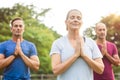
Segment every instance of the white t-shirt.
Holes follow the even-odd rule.
[[[93,80],[93,71],[88,65],[82,58],[78,58],[65,72],[57,76],[57,80]],[[56,53],[60,54],[61,58],[62,63],[63,62],[65,61],[74,54],[75,50],[71,45],[69,41],[67,36],[64,36],[58,39],[53,42],[52,47],[50,53],[51,56],[52,54]],[[93,59],[100,57],[102,57],[102,55],[95,42],[95,41],[92,40],[92,39],[84,37],[85,42],[84,47],[84,53],[88,56]]]

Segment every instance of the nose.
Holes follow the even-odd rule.
[[[74,22],[77,22],[79,20],[76,18],[74,18]]]
[[[21,30],[19,29],[21,28],[19,24],[17,27],[17,30]]]
[[[17,28],[18,29],[20,29],[19,25]]]

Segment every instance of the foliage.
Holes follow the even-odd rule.
[[[107,33],[107,40],[112,42],[116,44],[118,48],[120,54],[120,48],[119,50],[120,45],[120,41],[119,43],[120,37],[119,38],[120,34],[120,31],[119,33],[120,25],[120,15],[110,14],[109,16],[103,17],[101,18],[103,19],[99,21],[102,22],[106,24],[108,30]],[[94,30],[95,25],[94,27],[90,27],[85,30],[87,31],[84,31],[84,35],[92,38],[95,39],[95,35],[94,32],[93,34]]]
[[[112,14],[108,16],[102,20],[101,21],[105,23],[106,23],[108,29],[107,38],[108,40],[116,44],[118,48],[119,54],[120,52],[120,48],[119,50],[120,45],[120,41],[119,43],[120,37],[119,38],[120,34],[120,30],[119,32],[120,28],[120,15],[119,15]]]
[[[24,6],[23,4],[16,4],[11,8],[0,8],[0,31],[1,29],[0,34],[0,42],[7,40],[11,38],[11,34],[9,24],[10,20],[16,17],[22,17],[25,23],[26,28],[25,26],[24,39],[25,39],[34,43],[35,43],[35,44],[37,48],[39,58],[41,63],[39,72],[37,73],[49,73],[53,72],[51,70],[51,63],[49,54],[52,42],[57,38],[61,36],[57,32],[52,30],[52,28],[48,28],[48,27],[41,23],[40,18],[44,16],[45,16],[46,13],[51,9],[47,8],[49,9],[43,9],[39,12],[38,12],[34,10],[36,7],[32,5],[28,5]],[[34,73],[33,70],[32,72]]]
[[[94,27],[90,26],[92,27],[87,28],[83,33],[83,35],[89,37],[93,39],[95,39],[95,34]]]
[[[105,23],[107,27],[107,31],[108,29],[107,34],[107,40],[112,42],[115,43],[118,49],[119,57],[120,55],[120,40],[119,42],[120,38],[120,30],[119,32],[120,28],[120,15],[115,14],[111,14],[105,17],[101,17],[103,18],[99,21]],[[94,30],[95,25],[94,27],[90,27],[87,29],[86,30],[84,33],[84,35],[85,35],[94,39],[95,39],[95,34],[93,34]],[[119,72],[120,69],[119,68],[114,66],[115,67],[113,67],[115,72]]]

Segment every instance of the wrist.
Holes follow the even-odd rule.
[[[17,57],[17,55],[16,54],[12,54],[12,56]]]
[[[82,59],[83,58],[86,56],[83,52],[81,55]]]
[[[75,55],[74,53],[74,57],[77,58],[80,56],[76,54]]]

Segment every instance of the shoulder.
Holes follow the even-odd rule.
[[[0,43],[2,45],[8,44],[12,42],[12,40],[7,40]]]
[[[116,44],[112,42],[108,41],[107,40],[107,45],[112,46],[116,46]]]
[[[92,49],[96,49],[97,48],[97,44],[96,44],[95,40],[94,40],[91,38],[85,37],[85,43],[88,47]]]
[[[59,38],[54,41],[54,43],[64,42],[65,41],[67,36],[63,36]]]
[[[31,46],[35,46],[35,44],[34,43],[27,40],[24,40],[23,44],[25,44]]]
[[[92,39],[87,37],[84,37],[84,40],[87,42],[92,43],[90,42],[94,43],[96,42]]]
[[[27,40],[24,40],[24,43],[29,44],[34,44],[34,43]]]
[[[10,46],[13,45],[13,41],[11,40],[6,40],[8,41],[4,41],[0,43],[0,49],[4,49],[8,46],[12,47]]]
[[[115,45],[113,42],[107,41],[107,44],[114,45]]]
[[[63,47],[67,42],[67,36],[63,36],[61,37],[60,37],[54,41],[53,40],[52,47]]]

